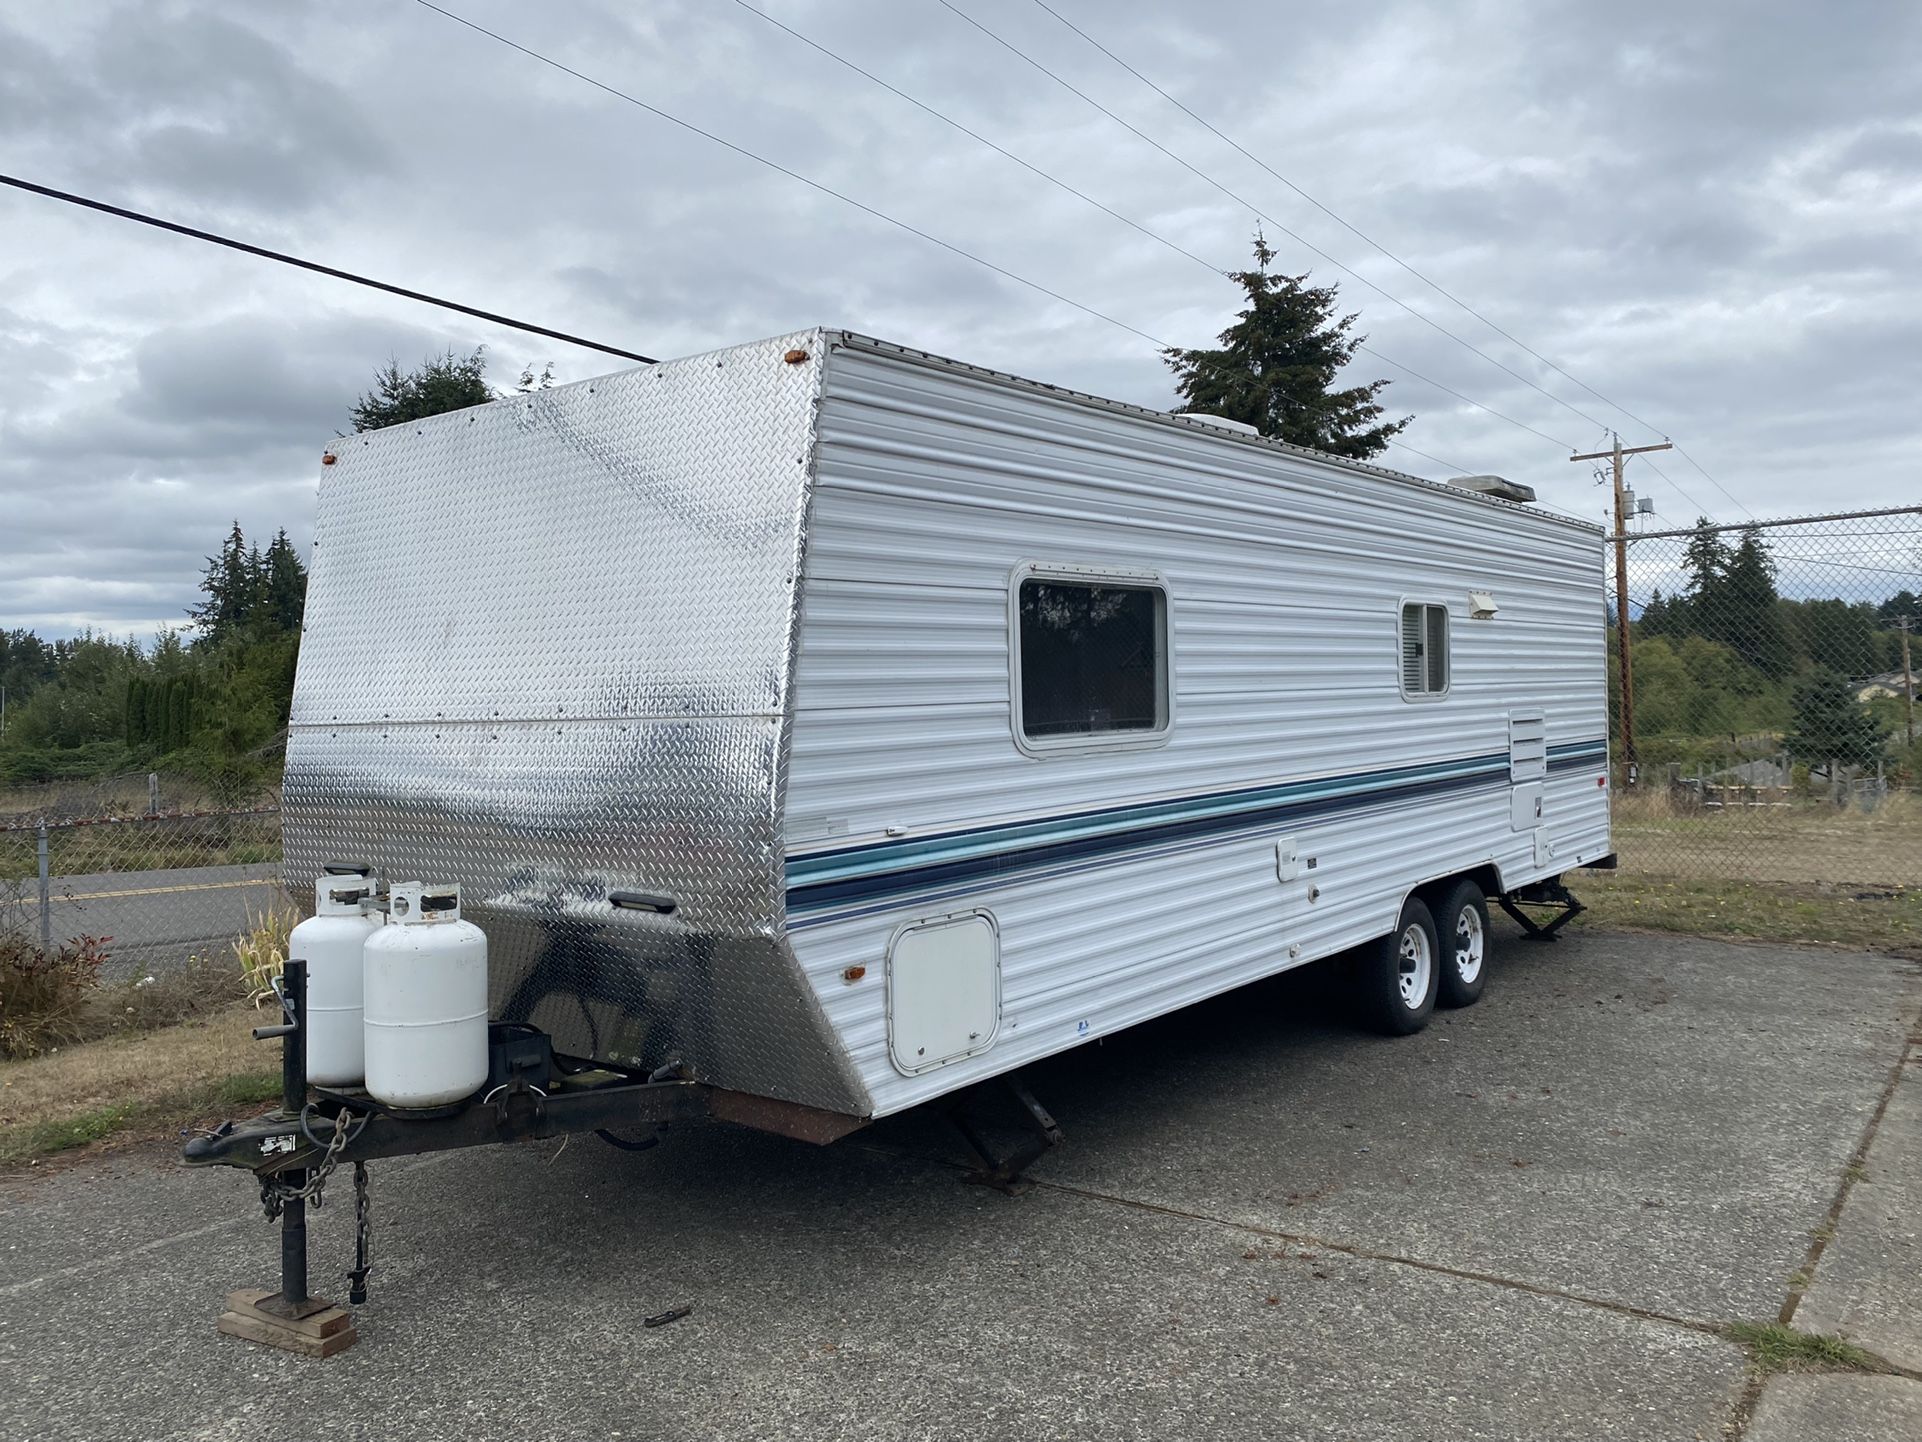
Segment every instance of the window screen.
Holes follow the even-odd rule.
[[[1028,579],[1019,583],[1018,624],[1021,726],[1025,737],[1040,740],[1159,731],[1167,722],[1166,602],[1159,587]]]
[[[1449,688],[1449,640],[1447,607],[1439,604],[1406,603],[1401,610],[1401,682],[1404,695],[1440,694]]]

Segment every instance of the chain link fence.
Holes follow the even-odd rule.
[[[0,931],[23,934],[48,950],[80,936],[106,939],[103,977],[121,979],[177,968],[193,956],[231,958],[231,942],[289,904],[281,886],[280,814],[277,802],[267,798],[248,805],[164,810],[168,796],[160,780],[139,777],[7,795],[0,806]],[[92,810],[104,800],[123,804],[130,798],[144,803],[123,812]]]
[[[1922,887],[1922,599],[1922,506],[1632,534],[1612,549],[1608,620],[1616,843],[1623,871],[1650,876],[1890,888]],[[1626,618],[1619,612],[1617,579],[1626,580]]]
[[[1918,507],[1630,534],[1611,550],[1608,626],[1616,844],[1625,876],[1894,889],[1922,887],[1922,512]],[[109,937],[107,973],[125,978],[176,966],[193,956],[227,956],[233,939],[290,905],[281,884],[278,797],[218,795],[182,779],[139,775],[11,790],[0,797],[0,927],[54,946],[78,936]],[[1158,724],[1160,621],[1152,593],[1041,582],[1022,594],[1023,724],[1035,735]],[[1128,662],[1103,671],[1105,692],[1050,654],[1058,633],[1098,638]],[[1626,585],[1626,618],[1616,604],[1618,577]]]

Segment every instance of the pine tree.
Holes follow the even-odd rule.
[[[1887,727],[1870,711],[1857,701],[1849,684],[1841,675],[1826,671],[1804,682],[1794,693],[1794,727],[1784,738],[1784,748],[1797,759],[1817,766],[1833,762],[1856,767],[1871,767],[1882,754],[1888,735]]]
[[[1236,323],[1219,335],[1220,350],[1168,348],[1162,355],[1176,375],[1176,390],[1187,408],[1253,424],[1262,434],[1336,455],[1364,458],[1378,454],[1413,418],[1380,422],[1385,409],[1374,399],[1389,384],[1385,379],[1335,391],[1335,380],[1367,337],[1349,334],[1356,315],[1335,316],[1337,286],[1307,286],[1307,275],[1277,275],[1268,273],[1274,254],[1258,232],[1253,245],[1257,268],[1230,276],[1245,291],[1246,303]]]
[[[1708,517],[1700,516],[1684,553],[1684,565],[1690,578],[1687,595],[1690,599],[1701,600],[1713,594],[1722,578],[1728,562],[1728,549]]]
[[[1659,585],[1653,589],[1650,599],[1644,606],[1636,626],[1638,634],[1651,637],[1670,633],[1673,622],[1671,613],[1675,603],[1664,597]],[[1613,621],[1612,602],[1610,620]]]
[[[283,528],[276,535],[266,552],[263,571],[263,619],[274,629],[285,632],[298,631],[302,620],[307,581],[306,571]]]
[[[1794,667],[1788,634],[1780,613],[1773,558],[1756,527],[1745,529],[1742,540],[1727,555],[1718,587],[1716,624],[1722,640],[1765,676],[1779,680]]]
[[[209,599],[188,610],[198,629],[196,644],[217,645],[242,627],[252,612],[257,584],[258,564],[250,565],[249,551],[240,523],[236,520],[217,557],[207,557],[207,570],[199,588]]]
[[[417,370],[403,373],[395,359],[376,371],[374,390],[362,395],[349,412],[355,432],[366,431],[484,403],[495,398],[485,379],[484,347],[477,347],[470,355],[458,357],[449,349],[442,356],[429,356]]]

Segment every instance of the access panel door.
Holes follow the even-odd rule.
[[[1000,965],[998,928],[987,912],[973,911],[917,922],[897,932],[890,946],[887,964],[887,1017],[891,1059],[896,1069],[910,1076],[988,1050],[998,1029],[1000,1006]]]

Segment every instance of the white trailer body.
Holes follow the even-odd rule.
[[[830,331],[809,331],[342,440],[324,482],[289,754],[286,828],[290,880],[342,859],[465,885],[464,910],[493,941],[496,1016],[539,1022],[569,1054],[640,1068],[678,1063],[716,1086],[858,1118],[887,1114],[1391,931],[1411,892],[1453,877],[1505,894],[1610,856],[1602,546],[1599,529],[1529,507]]]

